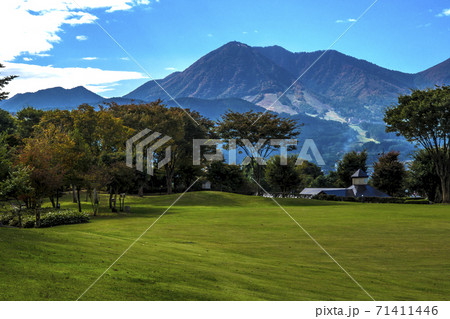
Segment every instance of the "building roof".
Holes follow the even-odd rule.
[[[390,196],[376,189],[369,185],[352,185],[347,189],[353,193],[353,197],[390,197]]]
[[[345,188],[341,189],[333,188],[304,188],[300,194],[303,195],[316,195],[322,192],[332,191],[339,190],[345,190]]]
[[[366,178],[368,177],[367,173],[360,169],[359,169],[350,177],[355,178]]]
[[[302,190],[301,195],[307,195],[314,196],[323,193],[329,195],[334,195],[340,197],[390,197],[390,196],[376,189],[369,185],[353,185],[347,188],[306,188]]]

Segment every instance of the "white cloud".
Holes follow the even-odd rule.
[[[99,58],[95,57],[84,57],[81,59],[89,61],[93,60],[97,60]]]
[[[0,52],[0,61],[10,61],[24,53],[31,54],[41,54],[47,52],[52,49],[54,44],[60,42],[61,38],[58,34],[62,32],[64,24],[73,26],[92,23],[99,18],[86,11],[93,9],[105,9],[107,13],[122,10],[128,10],[139,5],[149,5],[149,0],[77,0],[76,3],[71,0],[16,0],[14,1],[0,1],[0,10],[1,14],[0,23],[0,29],[9,31],[2,33],[2,42],[8,44],[3,46]]]
[[[18,93],[31,92],[47,88],[60,86],[66,88],[72,88],[78,86],[84,86],[92,90],[97,93],[109,90],[116,85],[118,81],[140,79],[146,78],[144,75],[138,72],[116,71],[104,70],[96,68],[81,68],[77,67],[65,68],[58,68],[51,66],[43,66],[20,63],[7,63],[4,64],[6,68],[2,70],[2,75],[18,75],[19,77],[15,79],[8,84],[8,92],[11,92],[10,97]]]
[[[249,33],[247,31],[243,31],[242,34],[244,34],[244,35]]]
[[[450,16],[450,8],[446,9],[443,9],[443,11],[437,15],[439,17]]]
[[[81,41],[85,41],[89,38],[87,36],[83,35],[78,35],[77,37],[76,35],[76,40]]]
[[[177,69],[173,67],[166,67],[165,70],[170,71],[176,71]]]
[[[32,61],[33,59],[32,58],[24,57],[23,60],[26,61]]]
[[[120,59],[125,61],[129,61],[130,59],[127,57],[121,57]]]
[[[352,23],[357,21],[357,20],[353,18],[348,18],[350,19],[342,20],[336,20],[336,23]]]

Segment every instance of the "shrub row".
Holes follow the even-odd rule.
[[[40,227],[51,227],[61,225],[76,224],[85,223],[89,222],[90,217],[87,213],[70,210],[60,210],[60,211],[48,213],[41,217],[41,223]]]
[[[417,199],[406,198],[392,197],[382,198],[384,197],[357,197],[359,198],[351,197],[339,197],[335,195],[319,194],[312,197],[312,199],[320,200],[333,201],[361,202],[370,203],[395,203],[404,204],[402,203],[409,204],[430,204],[430,202],[426,199],[421,198]]]
[[[41,228],[62,225],[85,223],[89,222],[90,217],[89,214],[72,210],[54,210],[49,212],[41,213]],[[9,212],[8,213],[0,214],[0,225],[8,225],[14,227],[19,227],[19,219],[17,215],[13,213]],[[35,215],[24,214],[22,217],[22,228],[31,228],[35,227]]]

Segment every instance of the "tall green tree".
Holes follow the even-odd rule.
[[[3,89],[7,84],[15,78],[18,77],[13,75],[14,76],[8,76],[1,78],[0,79],[0,101],[8,98],[8,92],[4,92]],[[5,67],[4,66],[4,65],[0,63],[0,69]]]
[[[297,157],[292,155],[287,157],[286,161],[286,165],[283,165],[281,159],[282,159],[280,155],[274,155],[268,160],[266,169],[265,170],[265,175],[267,183],[271,186],[272,190],[281,191],[283,197],[287,195],[290,192],[298,189],[300,182],[300,178],[298,170],[296,169],[296,165]]]
[[[430,155],[435,165],[436,172],[441,180],[442,200],[445,203],[450,203],[450,86],[436,86],[436,89],[416,90],[412,90],[412,94],[399,96],[397,105],[387,108],[385,112],[384,120],[387,126],[386,131],[393,132],[403,136],[409,141],[425,149]]]
[[[362,171],[367,171],[367,163],[366,165],[368,155],[367,151],[360,152],[352,151],[345,154],[342,159],[338,163],[337,171],[338,181],[338,186],[343,187],[349,187],[352,182],[351,176],[359,169],[364,170]]]
[[[211,183],[212,189],[215,190],[229,192],[235,192],[243,186],[245,182],[245,177],[240,167],[236,165],[229,165],[223,162],[219,161],[213,161],[208,165],[206,177]]]
[[[392,196],[400,196],[404,195],[405,188],[406,170],[404,164],[398,160],[400,153],[396,151],[390,151],[390,152],[383,154],[378,157],[378,161],[374,163],[373,167],[374,171],[371,178],[374,186],[378,189]]]
[[[44,114],[43,110],[36,109],[32,107],[26,107],[21,110],[16,114],[17,124],[17,131],[20,138],[23,142],[27,138],[32,137],[35,127],[39,124],[41,119]]]
[[[439,202],[442,200],[441,181],[436,171],[434,162],[431,155],[426,150],[422,149],[415,153],[413,161],[409,163],[409,169],[407,181],[408,188],[410,192],[416,193],[422,196],[427,197],[430,201]]]
[[[294,120],[282,117],[276,114],[250,111],[243,113],[228,111],[221,118],[218,122],[217,133],[225,142],[225,147],[229,148],[228,140],[236,140],[236,147],[247,156],[254,175],[255,180],[260,184],[263,173],[263,168],[267,159],[272,155],[275,150],[280,149],[281,146],[273,143],[276,140],[288,140],[295,139],[300,133],[300,125]],[[287,146],[287,150],[294,150],[296,146]],[[246,145],[245,140],[249,141],[251,145]],[[248,146],[253,146],[256,151],[254,151]],[[257,192],[259,194],[259,187]]]
[[[17,214],[19,221],[19,225],[22,226],[22,203],[26,201],[33,192],[34,191],[31,184],[31,177],[32,171],[29,167],[25,166],[18,165],[11,170],[8,177],[5,181],[0,181],[0,200],[12,200],[15,202],[17,209],[15,212]]]
[[[15,128],[15,123],[14,119],[10,113],[2,109],[0,109],[0,133],[4,133],[9,134],[13,133],[13,132]]]

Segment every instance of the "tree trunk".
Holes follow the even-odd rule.
[[[441,180],[442,196],[442,202],[447,204],[450,203],[450,175],[449,177],[447,173],[447,176],[441,176]]]
[[[167,174],[169,175],[166,175],[166,180],[167,194],[172,194],[172,178],[171,174]]]
[[[144,185],[140,185],[138,192],[138,195],[139,197],[143,197],[144,195]]]
[[[98,189],[94,188],[93,193],[93,199],[92,197],[93,204],[93,208],[94,216],[97,216],[98,211],[99,207],[99,203],[97,190]]]
[[[36,204],[35,213],[35,220],[36,218],[35,224],[36,228],[39,228],[41,224],[40,217],[41,217],[40,215],[40,211],[37,207],[37,206]]]
[[[80,196],[81,187],[77,187],[76,189],[77,199],[79,212],[82,212],[82,210]]]
[[[72,191],[73,199],[73,203],[77,203],[76,189],[75,185],[72,185]]]
[[[112,186],[110,186],[109,193],[109,208],[112,209],[112,203],[113,193]]]
[[[51,202],[53,208],[56,208],[55,199],[54,201],[54,196],[53,195],[49,197],[49,199]]]

